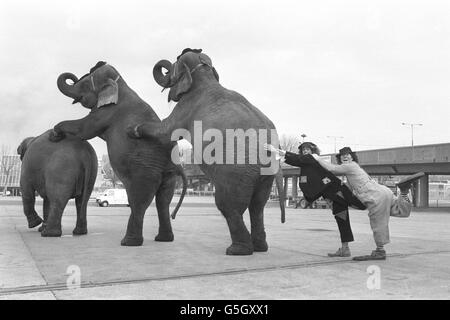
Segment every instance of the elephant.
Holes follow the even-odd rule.
[[[274,179],[280,196],[280,205],[283,223],[285,213],[282,174],[278,167],[269,174],[262,174],[263,161],[250,162],[251,154],[256,148],[245,147],[245,162],[223,162],[231,154],[233,159],[236,152],[240,152],[237,146],[227,144],[223,137],[227,136],[229,130],[239,129],[246,132],[250,130],[267,130],[275,133],[272,139],[276,145],[278,138],[274,124],[257,108],[237,92],[224,88],[219,82],[219,76],[210,59],[201,49],[186,48],[173,64],[167,60],[160,60],[153,68],[154,79],[163,89],[170,88],[167,100],[177,102],[171,114],[160,122],[156,122],[140,119],[134,125],[126,129],[129,136],[136,139],[157,139],[164,143],[185,132],[184,138],[188,140],[193,137],[198,140],[196,125],[202,125],[200,133],[213,132],[217,133],[216,145],[219,150],[225,150],[225,154],[215,162],[203,158],[198,161],[200,168],[215,186],[215,204],[226,220],[231,237],[231,245],[224,251],[228,255],[250,255],[254,252],[267,252],[268,248],[264,226],[264,208],[270,195]],[[201,150],[195,150],[196,141],[194,141],[194,155],[203,155],[209,146],[207,141],[200,142]],[[251,232],[250,234],[243,220],[243,214],[248,208],[250,216]],[[260,151],[267,136],[261,135],[256,137]],[[163,68],[167,70],[167,74],[163,74]]]
[[[24,213],[28,221],[28,227],[33,228],[43,223],[39,230],[42,237],[58,237],[62,235],[61,224],[62,214],[69,200],[75,198],[77,217],[76,224],[73,235],[82,235],[87,234],[87,221],[86,214],[88,201],[93,190],[97,174],[98,161],[95,151],[88,142],[72,136],[65,139],[58,144],[53,143],[49,141],[52,130],[48,130],[39,136],[25,138],[16,150],[22,162],[21,169],[20,183]],[[43,199],[43,222],[35,210],[35,194],[36,190]]]
[[[121,241],[121,246],[139,246],[143,244],[143,224],[145,212],[155,197],[158,212],[159,228],[154,241],[173,241],[174,237],[169,214],[169,207],[174,194],[177,176],[181,175],[183,182],[183,189],[178,203],[172,214],[173,219],[180,206],[186,193],[187,179],[181,166],[174,164],[171,160],[171,149],[177,150],[176,143],[163,144],[158,141],[140,141],[128,138],[124,128],[135,122],[143,120],[152,121],[160,121],[154,110],[131,89],[116,69],[112,66],[103,61],[99,61],[88,73],[79,79],[72,73],[62,73],[57,80],[57,86],[64,95],[74,99],[73,104],[80,102],[83,107],[91,110],[88,115],[81,119],[61,122],[54,126],[51,141],[58,142],[69,134],[74,135],[84,140],[99,137],[106,141],[109,158],[112,168],[124,185],[126,190],[131,211],[125,236]],[[69,78],[73,84],[66,83]]]

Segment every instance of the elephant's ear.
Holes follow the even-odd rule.
[[[24,155],[24,151],[26,151],[24,149],[23,142],[18,146],[17,150],[17,154],[20,155],[20,159],[22,160]]]
[[[110,104],[117,104],[118,98],[118,87],[117,80],[110,79],[109,78],[104,86],[103,86],[98,94],[98,97],[97,108]]]
[[[189,67],[183,62],[183,69],[182,74],[180,78],[177,83],[175,92],[176,96],[177,97],[178,97],[182,94],[188,92],[192,84],[192,78]]]
[[[17,154],[20,155],[20,160],[23,160],[23,158],[27,149],[27,139],[26,139],[18,146],[17,150]]]
[[[212,66],[212,70],[215,77],[218,82],[219,80],[219,76],[215,68],[213,67]]]

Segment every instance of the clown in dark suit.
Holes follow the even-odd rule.
[[[350,190],[342,181],[329,171],[323,168],[314,158],[311,154],[320,154],[320,151],[314,143],[308,142],[304,142],[299,147],[299,154],[277,149],[272,146],[268,145],[267,150],[274,152],[278,152],[280,156],[284,156],[286,163],[293,166],[300,167],[300,171],[299,186],[304,195],[306,200],[311,203],[320,197],[332,201],[332,211],[339,229],[342,246],[334,253],[329,253],[328,256],[333,257],[347,257],[351,255],[348,243],[354,241],[353,234],[351,228],[348,207],[350,206],[361,210],[365,210],[366,206],[354,196]]]

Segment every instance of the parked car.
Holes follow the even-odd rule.
[[[125,189],[107,189],[107,190],[99,195],[96,199],[97,204],[102,207],[107,207],[110,205],[129,205],[128,200],[127,194]]]
[[[294,207],[297,208],[299,207],[303,209],[308,208],[308,207],[314,209],[318,208],[322,208],[327,209],[325,208],[330,208],[330,204],[326,200],[321,197],[315,201],[311,203],[310,203],[303,197],[301,197],[294,201]]]

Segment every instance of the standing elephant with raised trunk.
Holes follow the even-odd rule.
[[[22,161],[20,183],[24,212],[27,219],[29,228],[33,228],[41,224],[42,220],[35,210],[35,191],[43,198],[43,212],[44,222],[39,229],[43,237],[58,237],[62,235],[61,222],[62,215],[69,199],[75,198],[77,215],[76,226],[73,231],[73,235],[82,235],[87,233],[87,220],[86,215],[87,205],[95,183],[98,163],[96,153],[89,143],[71,135],[56,145],[48,140],[53,130],[49,130],[36,138],[32,137],[24,139],[17,150]]]
[[[282,174],[278,162],[271,159],[270,166],[262,161],[262,156],[269,156],[263,149],[263,144],[271,139],[274,145],[279,144],[274,124],[258,109],[237,92],[226,89],[219,82],[219,76],[209,57],[201,52],[201,49],[185,49],[173,64],[169,61],[163,60],[154,65],[153,74],[156,82],[164,88],[170,88],[168,100],[178,102],[170,116],[159,122],[138,119],[135,126],[127,128],[128,136],[143,140],[156,138],[165,143],[182,136],[187,139],[194,139],[194,152],[201,169],[211,180],[215,186],[215,204],[225,218],[229,228],[232,243],[226,250],[227,255],[249,255],[255,252],[264,252],[268,250],[264,225],[263,210],[270,195],[275,176],[280,196],[285,194],[282,187]],[[248,208],[251,224],[251,234],[246,227],[242,215]],[[281,196],[279,200],[284,223],[284,203]],[[209,154],[214,160],[204,158],[205,152]],[[214,135],[214,147],[209,143]],[[235,146],[235,136],[239,140]],[[164,75],[163,68],[168,71]],[[202,157],[199,161],[198,156]]]
[[[86,75],[79,79],[71,73],[64,73],[59,76],[57,83],[59,90],[65,95],[75,99],[73,103],[79,102],[86,108],[91,110],[87,116],[79,120],[65,121],[58,123],[54,128],[53,141],[58,141],[68,135],[74,135],[84,140],[99,137],[106,141],[110,162],[114,171],[125,186],[131,211],[125,237],[121,240],[121,245],[128,246],[139,246],[143,244],[143,221],[146,210],[155,197],[159,223],[159,231],[155,238],[156,241],[173,241],[174,237],[169,216],[169,207],[174,193],[177,175],[181,175],[183,179],[183,191],[173,215],[177,212],[182,202],[186,189],[186,178],[182,168],[171,161],[171,150],[176,147],[176,143],[161,143],[157,141],[137,140],[128,138],[125,132],[125,128],[138,121],[144,121],[161,122],[154,110],[131,89],[115,68],[104,62],[99,62]],[[67,84],[69,78],[74,84]]]

